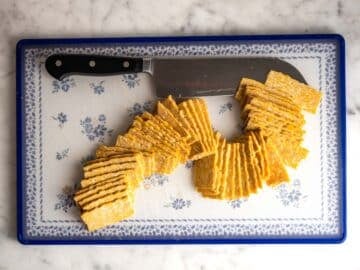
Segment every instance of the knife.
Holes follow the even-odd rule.
[[[257,80],[261,82],[265,82],[267,74],[270,70],[274,70],[284,73],[301,82],[306,83],[305,79],[299,71],[292,65],[278,58],[262,57],[170,57],[143,58],[119,57],[93,55],[54,54],[47,58],[45,64],[47,71],[56,79],[61,80],[69,75],[113,75],[120,74],[139,73],[143,72],[148,73],[152,76],[156,91],[157,97],[166,97],[170,94],[177,98],[184,98],[198,96],[227,95],[234,95],[242,77],[246,77]]]

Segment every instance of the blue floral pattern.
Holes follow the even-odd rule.
[[[68,212],[69,209],[75,206],[75,203],[73,198],[76,191],[78,187],[76,183],[73,187],[69,186],[65,186],[62,190],[62,192],[57,194],[57,197],[58,201],[54,206],[54,210],[63,210],[64,212]]]
[[[126,74],[122,75],[122,81],[125,82],[129,89],[134,88],[134,87],[139,85],[140,84],[140,80],[138,76],[138,74]]]
[[[83,157],[80,162],[82,165],[83,165],[90,161],[94,159],[94,156],[92,155],[88,155],[84,157]]]
[[[185,167],[185,168],[190,169],[193,167],[194,163],[192,160],[188,160],[187,162],[186,160]]]
[[[66,92],[68,92],[72,87],[76,86],[75,80],[73,78],[69,77],[64,79],[60,81],[59,80],[55,80],[52,82],[53,88],[52,93],[57,93],[61,91]]]
[[[152,101],[147,101],[142,104],[138,103],[135,103],[132,107],[128,109],[128,115],[133,117],[134,116],[141,114],[146,111],[151,111],[153,110],[154,102]]]
[[[56,153],[56,158],[57,160],[61,160],[67,157],[68,157],[68,155],[70,150],[71,149],[67,148],[61,151]]]
[[[185,208],[189,208],[191,205],[191,200],[186,200],[182,198],[170,197],[170,201],[168,203],[164,204],[164,207],[168,208],[172,208],[176,210],[180,210]]]
[[[58,125],[61,129],[68,120],[67,115],[65,113],[61,112],[59,113],[55,116],[52,116],[51,118],[56,121],[58,122]]]
[[[244,129],[244,124],[245,123],[241,122],[237,124],[236,127],[241,133]]]
[[[248,199],[247,198],[243,198],[241,199],[231,200],[227,202],[230,206],[234,209],[240,208]]]
[[[104,85],[103,85],[105,81],[103,80],[98,83],[91,83],[89,84],[90,86],[93,90],[95,94],[100,95],[104,93],[105,91]]]
[[[166,175],[156,174],[154,174],[149,177],[144,179],[143,183],[143,187],[146,189],[150,189],[150,188],[158,186],[162,186],[166,183],[169,182],[169,177]]]
[[[226,103],[220,106],[219,113],[220,114],[222,114],[226,112],[227,111],[231,111],[233,106],[234,105],[230,102]]]
[[[90,117],[87,117],[82,120],[80,120],[81,132],[91,141],[95,141],[103,143],[106,135],[111,136],[113,130],[106,127],[106,117],[104,114],[100,114],[98,117],[97,121],[93,121]]]
[[[295,179],[292,183],[286,183],[279,185],[276,189],[277,193],[276,196],[285,207],[290,206],[298,208],[303,200],[307,198],[307,196],[302,194],[301,189],[301,184],[299,179]]]

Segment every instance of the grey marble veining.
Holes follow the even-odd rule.
[[[311,0],[278,1],[264,0],[238,1],[234,0],[222,1],[199,0],[167,1],[163,0],[153,1],[102,1],[98,0],[86,1],[81,0],[55,1],[28,0],[24,1],[0,0],[0,124],[1,128],[0,141],[1,162],[0,167],[0,269],[103,269],[229,269],[233,268],[254,269],[272,266],[278,269],[303,269],[307,268],[338,269],[360,269],[360,264],[357,255],[360,248],[360,219],[357,207],[360,203],[360,197],[356,194],[360,188],[357,169],[359,159],[360,113],[360,1],[356,0],[341,1]],[[272,33],[341,33],[346,39],[348,150],[348,239],[344,244],[337,246],[213,246],[30,246],[21,246],[16,240],[15,229],[16,225],[15,130],[15,46],[18,39],[29,37],[76,37],[177,35],[204,34],[269,34]]]

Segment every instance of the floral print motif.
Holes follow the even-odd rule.
[[[106,135],[110,136],[112,134],[113,130],[106,127],[106,118],[104,114],[100,114],[97,120],[98,121],[94,121],[89,117],[87,117],[82,120],[80,120],[80,126],[82,127],[81,132],[91,141],[95,141],[103,143]]]
[[[244,129],[244,124],[245,123],[241,122],[237,124],[236,127],[241,133]]]
[[[193,167],[194,163],[192,160],[188,160],[187,162],[186,160],[185,167],[185,168],[190,169]]]
[[[169,178],[167,175],[155,174],[154,174],[149,177],[144,179],[143,183],[143,187],[146,189],[150,189],[151,187],[162,186],[166,183],[169,182]]]
[[[56,154],[56,158],[57,160],[61,160],[67,157],[68,157],[68,156],[70,149],[68,148],[65,149],[60,152],[57,152]]]
[[[276,198],[278,198],[282,204],[282,205],[287,207],[290,206],[297,208],[299,207],[301,202],[305,199],[307,198],[307,196],[302,194],[301,189],[301,184],[299,179],[295,179],[292,184],[286,183],[282,184],[277,187],[276,190],[277,191]]]
[[[174,210],[180,210],[185,208],[189,208],[191,205],[191,200],[186,200],[182,198],[178,198],[170,197],[170,201],[164,205],[164,207],[176,209]]]
[[[58,202],[55,204],[54,209],[55,210],[63,210],[64,212],[68,212],[69,209],[75,206],[75,203],[73,199],[75,192],[78,189],[77,185],[76,183],[73,187],[69,186],[65,186],[62,190],[62,192],[58,194],[57,195]]]
[[[126,74],[122,75],[122,81],[126,83],[129,89],[134,88],[134,87],[139,85],[140,83],[140,79],[138,78],[138,74]]]
[[[249,199],[246,198],[241,199],[231,200],[227,202],[230,206],[234,209],[240,208],[243,204],[244,203]]]
[[[72,87],[76,86],[75,80],[73,78],[69,77],[68,78],[64,78],[64,79],[60,81],[58,80],[54,80],[52,84],[53,85],[53,89],[52,93],[57,93],[61,91],[66,92],[68,92]]]
[[[219,113],[220,114],[222,114],[226,112],[227,111],[231,111],[233,106],[234,105],[230,102],[226,103],[220,106]]]
[[[58,125],[61,129],[68,120],[67,115],[65,113],[61,112],[56,115],[58,116],[52,116],[51,118],[56,121],[58,122]]]
[[[82,165],[86,164],[88,161],[89,163],[89,161],[94,159],[94,156],[90,155],[86,155],[88,156],[83,157],[80,162]]]
[[[105,91],[105,89],[103,85],[105,81],[103,80],[98,83],[91,83],[89,84],[90,86],[93,90],[95,94],[100,95],[104,93]]]
[[[141,114],[146,111],[152,111],[154,103],[151,101],[147,101],[142,104],[139,103],[135,103],[132,107],[128,109],[128,115],[133,117],[134,116]]]

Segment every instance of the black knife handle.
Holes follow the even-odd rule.
[[[45,66],[50,75],[59,80],[61,80],[65,77],[71,74],[86,75],[109,75],[129,73],[137,73],[143,71],[143,59],[139,58],[116,57],[93,55],[55,54],[48,57],[46,60]]]

